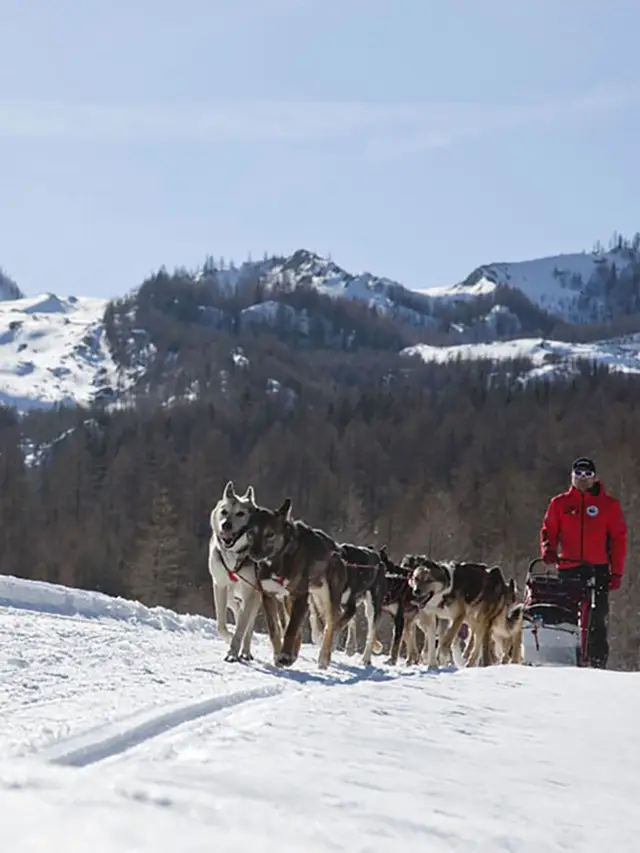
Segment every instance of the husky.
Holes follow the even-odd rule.
[[[302,634],[302,625],[308,611],[310,594],[323,619],[324,633],[318,659],[318,668],[325,669],[330,665],[335,633],[341,631],[347,623],[340,606],[350,598],[348,570],[337,543],[324,531],[310,526],[298,519],[291,519],[292,501],[288,496],[277,510],[269,510],[261,507],[254,513],[247,535],[249,557],[258,565],[258,578],[264,592],[263,603],[276,666],[290,667],[298,657]],[[275,626],[276,596],[290,596],[289,619],[281,645]]]
[[[357,629],[355,608],[362,605],[368,625],[368,631],[363,662],[369,666],[371,653],[380,654],[383,650],[382,644],[375,636],[377,625],[382,614],[382,604],[386,598],[386,574],[385,570],[386,546],[381,547],[378,551],[373,545],[358,546],[342,542],[339,547],[350,571],[355,570],[355,576],[350,586],[352,591],[356,590],[354,595],[355,607],[353,615],[347,623],[347,636],[345,646],[346,656],[353,656],[357,649]],[[321,641],[322,631],[322,615],[315,604],[312,596],[309,600],[309,612],[312,642],[317,645]],[[339,637],[336,633],[334,648],[337,648]],[[373,626],[374,635],[373,640],[369,638]],[[368,644],[371,643],[371,650],[367,652]]]
[[[405,621],[405,614],[413,610],[417,613],[417,606],[412,597],[412,591],[409,585],[410,571],[392,560],[388,555],[387,549],[384,545],[380,550],[380,555],[383,566],[386,590],[381,611],[391,614],[394,623],[393,634],[389,658],[384,662],[388,665],[395,665],[397,660],[404,633]],[[382,644],[378,642],[378,646],[382,649]]]
[[[347,654],[353,647],[355,653],[356,627],[355,619],[357,606],[362,603],[364,607],[367,624],[367,635],[362,657],[363,666],[371,666],[371,657],[375,648],[381,646],[376,640],[377,628],[381,617],[383,604],[387,591],[387,584],[382,553],[371,546],[360,546],[349,543],[340,543],[339,552],[345,563],[347,570],[347,587],[341,599],[342,609],[342,621],[348,625]]]
[[[469,626],[471,637],[466,655],[468,665],[477,665],[480,660],[483,667],[496,662],[493,646],[492,628],[495,621],[508,607],[507,598],[507,585],[499,566],[489,567],[483,563],[428,560],[414,570],[410,582],[414,595],[421,602],[421,610],[436,610],[438,615],[446,618],[449,624],[442,638],[439,651],[440,663],[446,665],[453,662],[452,645],[464,622]]]
[[[308,611],[311,639],[312,644],[317,645],[321,645],[323,640],[324,628],[323,614],[319,609],[314,597],[310,594],[308,598]],[[347,635],[345,647],[345,653],[349,656],[355,654],[357,644],[356,629],[356,618],[355,616],[347,623]],[[335,632],[333,643],[333,651],[337,650],[340,643],[341,633]]]
[[[524,664],[523,626],[524,628],[524,603],[518,600],[518,590],[514,579],[510,579],[507,585],[505,596],[506,600],[506,607],[502,609],[494,621],[492,627],[492,638],[495,649],[495,655],[500,663]]]
[[[251,516],[257,509],[253,487],[249,485],[244,495],[237,495],[233,481],[228,481],[221,497],[210,514],[211,535],[209,547],[208,568],[212,579],[216,621],[220,636],[230,643],[225,661],[252,660],[251,643],[255,621],[260,607],[262,597],[255,564],[248,556],[249,544],[247,537]],[[232,610],[236,621],[233,636],[226,625],[227,607]]]
[[[422,554],[405,554],[397,570],[406,580],[407,589],[403,590],[405,618],[403,620],[397,619],[397,636],[394,661],[396,661],[399,648],[403,641],[406,648],[406,665],[417,664],[420,658],[426,663],[429,669],[437,669],[439,651],[437,647],[440,630],[439,622],[449,623],[446,613],[439,609],[439,599],[429,600],[417,593],[412,579],[418,568],[436,565],[432,560]],[[416,640],[416,631],[419,626],[424,636],[424,644],[421,656],[419,656]]]

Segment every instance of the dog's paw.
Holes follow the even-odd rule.
[[[391,657],[389,657],[385,662],[386,665],[395,666],[396,662],[396,660]]]
[[[250,651],[245,651],[240,654],[239,660],[244,661],[252,661],[255,659],[254,658]]]
[[[282,650],[276,659],[276,666],[283,667],[288,667],[292,665],[295,661],[295,657],[291,654],[283,651]]]
[[[321,655],[318,660],[318,668],[322,670],[326,670],[328,667],[330,662],[328,657]]]
[[[237,652],[233,651],[230,649],[227,653],[224,660],[227,662],[236,662],[240,660],[241,659]]]

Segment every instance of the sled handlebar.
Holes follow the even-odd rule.
[[[579,560],[563,557],[558,557],[556,560],[556,564],[561,563],[567,563],[574,564],[574,568],[584,568],[590,570],[592,574],[592,578],[589,578],[588,583],[592,582],[595,574],[595,568],[594,564],[583,560]],[[539,563],[544,563],[543,557],[538,557],[531,560],[529,564],[527,572],[529,577],[532,573],[534,566]],[[547,570],[546,574],[551,574],[551,572]]]
[[[576,564],[576,567],[594,568],[594,564],[581,559],[576,559],[564,557],[559,557],[556,559],[556,563],[571,563]],[[544,562],[543,557],[537,557],[532,559],[529,565],[529,570],[531,570],[536,564]]]

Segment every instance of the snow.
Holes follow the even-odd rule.
[[[231,357],[233,362],[235,366],[242,369],[248,367],[250,363],[249,359],[246,356],[242,347],[236,347],[231,353]]]
[[[108,349],[102,317],[108,300],[99,298],[73,297],[62,298],[50,293],[13,300],[0,301],[0,403],[16,407],[20,411],[36,408],[45,408],[60,404],[89,403],[97,390],[105,386],[116,387],[117,371]]]
[[[489,279],[485,276],[483,276],[472,284],[457,283],[456,285],[429,288],[419,291],[422,293],[434,299],[453,300],[468,300],[493,293],[496,289],[496,282]]]
[[[570,371],[577,359],[587,360],[616,372],[640,374],[640,333],[620,338],[599,341],[587,344],[556,341],[543,338],[522,338],[514,340],[472,344],[461,344],[449,346],[434,346],[419,344],[403,349],[400,354],[407,356],[417,356],[428,362],[446,363],[457,360],[488,360],[497,362],[515,359],[528,359],[533,367],[526,374],[529,379],[543,378]]]
[[[479,266],[464,282],[451,286],[426,289],[420,293],[435,299],[464,300],[492,293],[498,285],[506,285],[519,290],[532,302],[541,308],[571,322],[584,322],[591,318],[584,316],[584,306],[579,303],[579,298],[589,293],[591,308],[601,294],[600,272],[601,268],[610,269],[614,264],[618,272],[626,270],[635,254],[629,249],[616,249],[609,252],[569,253],[515,262],[502,262]]]
[[[640,684],[637,674],[568,668],[512,666],[433,672],[421,667],[388,667],[380,661],[369,670],[338,652],[327,672],[316,669],[317,648],[303,644],[301,657],[290,671],[272,668],[269,641],[256,635],[253,664],[228,664],[212,621],[88,592],[0,576],[0,719],[0,802],[3,848],[16,853],[81,853],[237,851],[303,853],[427,850],[431,853],[539,853],[600,853],[604,845],[623,852],[637,849],[637,827]]]

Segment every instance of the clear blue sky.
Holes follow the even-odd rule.
[[[640,67],[638,60],[639,0],[176,0],[0,0],[0,264],[25,292],[110,296],[124,293],[161,265],[196,267],[209,254],[237,260],[304,247],[327,255],[351,271],[370,270],[419,289],[458,282],[480,263],[587,249],[616,230],[631,235],[640,228]]]

